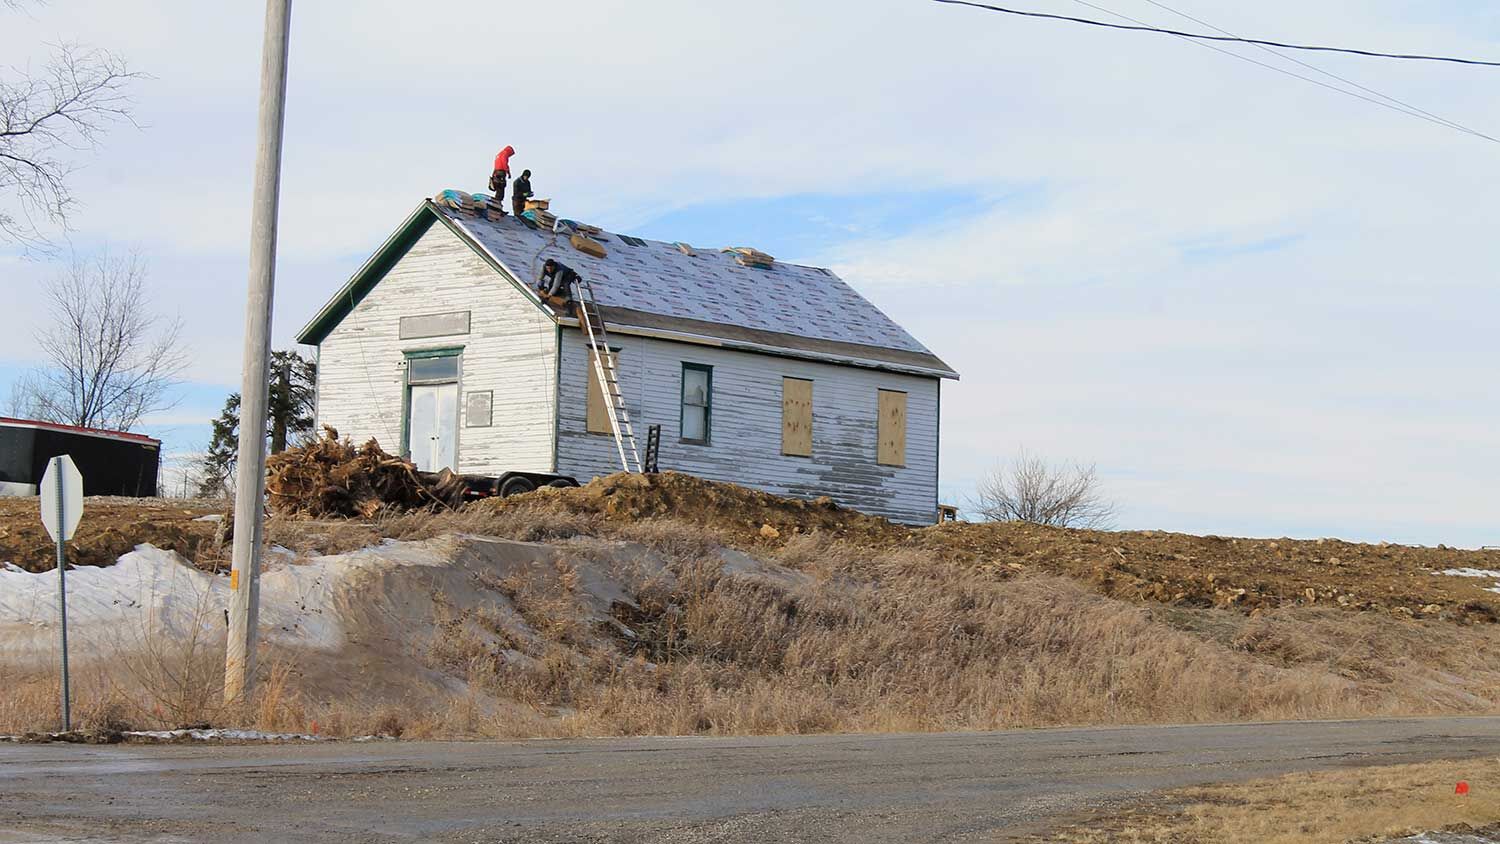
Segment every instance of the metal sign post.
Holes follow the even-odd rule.
[[[81,517],[83,502],[81,473],[68,455],[51,458],[41,483],[40,494],[40,513],[44,526],[55,542],[58,589],[61,660],[61,708],[62,728],[64,732],[71,730],[69,665],[68,656],[65,571],[66,567],[65,542],[73,537]]]

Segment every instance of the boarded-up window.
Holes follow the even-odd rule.
[[[470,311],[404,316],[399,319],[399,339],[407,339],[466,334],[470,333]]]
[[[812,456],[812,402],[813,380],[783,377],[783,407],[782,454],[793,456]]]
[[[472,391],[467,394],[465,409],[466,427],[491,427],[493,420],[493,391]]]
[[[604,391],[598,379],[598,372],[595,366],[596,351],[590,350],[588,361],[588,379],[586,432],[612,434],[613,430],[610,424]],[[612,350],[609,354],[609,359],[615,368],[615,377],[618,377],[619,350]]]
[[[877,461],[880,465],[897,466],[905,466],[907,426],[906,422],[907,396],[905,392],[885,390],[878,390],[878,450]]]

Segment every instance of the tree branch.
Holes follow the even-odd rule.
[[[8,198],[14,210],[0,210],[0,239],[37,247],[47,245],[42,224],[66,228],[76,202],[68,183],[74,169],[61,154],[82,152],[96,146],[108,127],[121,121],[135,125],[128,87],[144,75],[131,70],[123,59],[103,50],[62,43],[46,67],[37,72],[15,67],[0,75],[0,199]],[[9,8],[19,8],[20,0],[0,0]]]

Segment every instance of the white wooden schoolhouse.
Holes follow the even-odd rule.
[[[305,326],[297,339],[317,348],[317,419],[359,442],[372,436],[390,451],[398,448],[424,470],[486,475],[520,471],[571,475],[581,481],[623,469],[606,386],[602,389],[587,330],[571,309],[547,304],[534,289],[544,261],[553,257],[586,278],[607,328],[618,398],[642,441],[649,426],[659,426],[659,467],[799,498],[827,496],[843,505],[908,523],[932,523],[938,516],[940,383],[958,377],[954,370],[827,269],[782,263],[748,264],[736,254],[595,231],[588,236],[606,253],[601,258],[575,249],[573,237],[513,216],[491,218],[425,201]]]

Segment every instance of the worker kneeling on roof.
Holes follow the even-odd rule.
[[[538,292],[545,298],[569,301],[573,298],[572,291],[573,286],[579,279],[578,274],[571,268],[549,257],[544,263],[541,278],[537,286]]]

